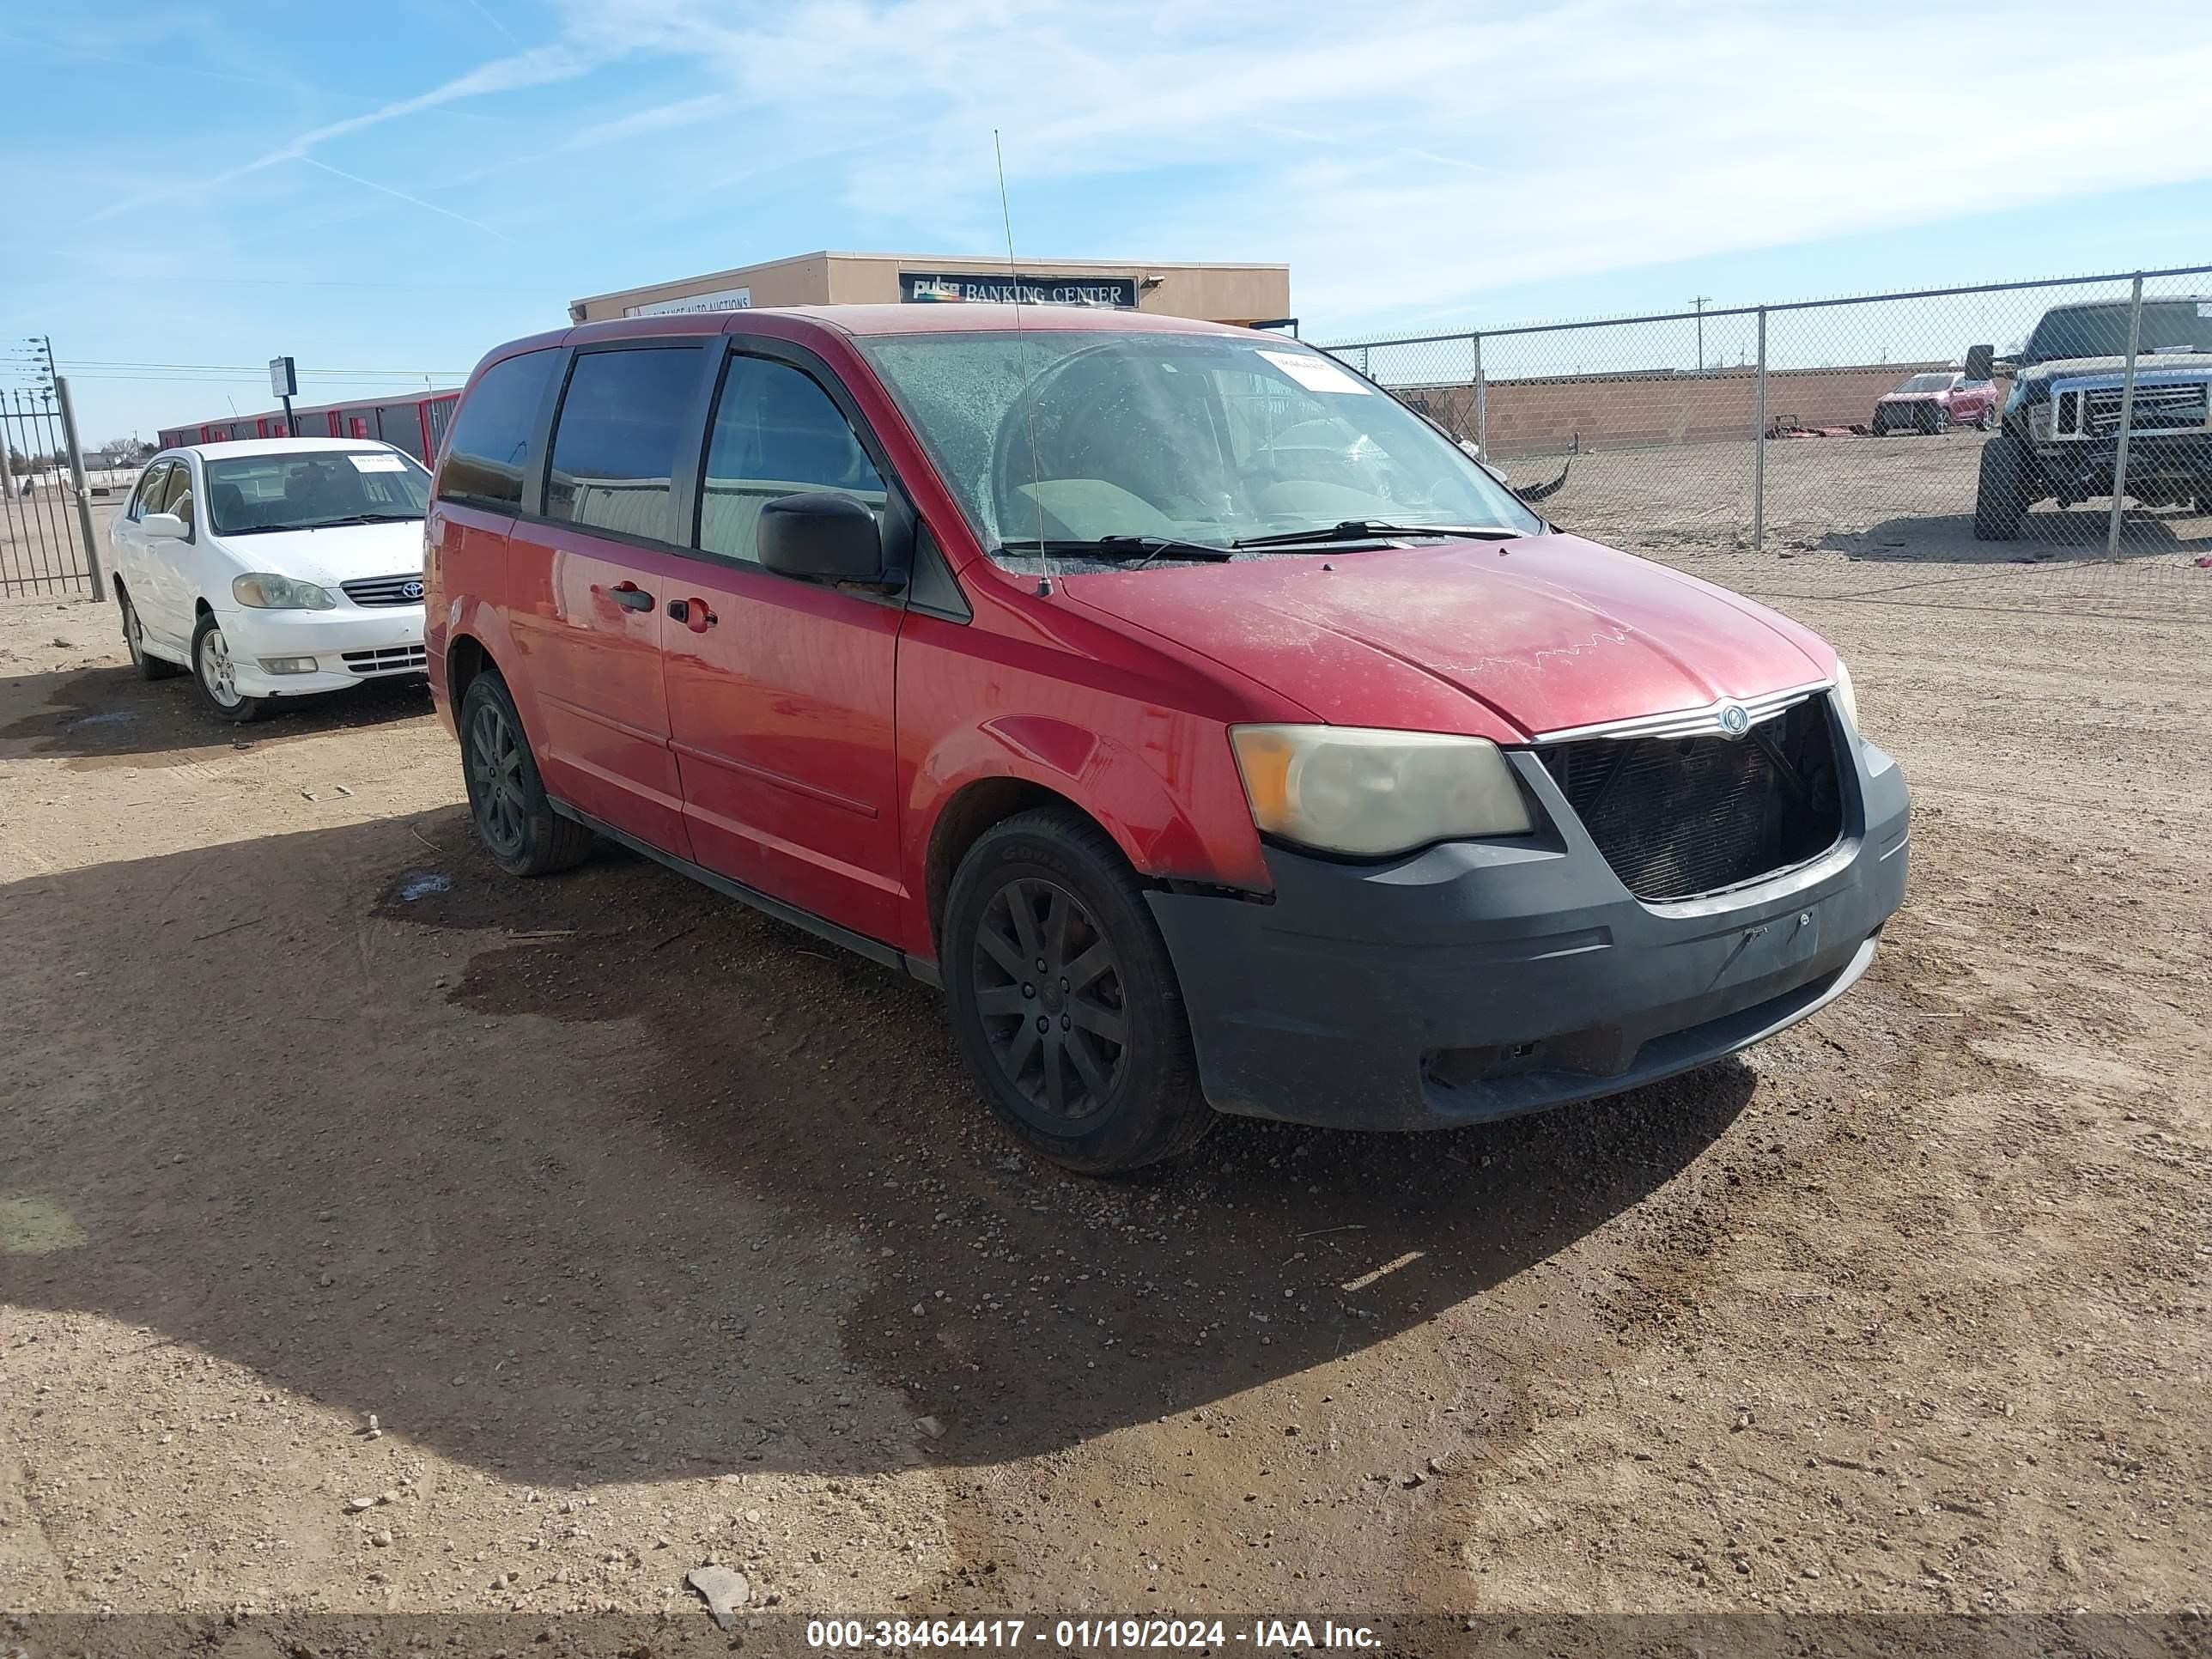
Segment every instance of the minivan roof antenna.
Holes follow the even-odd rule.
[[[1014,303],[1018,362],[1022,377],[1021,392],[1025,435],[1032,474],[1032,503],[1036,509],[1037,549],[1042,569],[1036,591],[1038,597],[1050,597],[1054,592],[1051,560],[1044,532],[1042,501],[1034,432],[1033,404],[1030,393],[1022,313],[1021,283],[1014,248],[1000,130],[994,128],[993,136],[1008,257],[1010,289]]]

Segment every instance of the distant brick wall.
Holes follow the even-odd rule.
[[[1583,450],[1750,438],[1756,422],[1757,376],[1752,368],[1732,368],[1705,374],[1592,375],[1492,381],[1486,394],[1488,450],[1499,456],[1562,451],[1578,441]],[[1768,420],[1808,427],[1842,427],[1869,422],[1876,400],[1914,373],[1945,370],[1951,364],[1896,364],[1775,371],[1768,375]],[[1399,396],[1421,407],[1465,436],[1474,434],[1474,398],[1471,385],[1396,387]]]

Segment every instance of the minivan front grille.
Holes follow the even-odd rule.
[[[1674,901],[1744,884],[1814,859],[1835,843],[1843,831],[1840,782],[1827,697],[1820,695],[1796,703],[1778,716],[1756,724],[1742,737],[1589,738],[1547,746],[1539,751],[1543,763],[1617,877],[1639,900]]]
[[[392,575],[358,579],[341,583],[342,590],[355,605],[364,606],[386,606],[418,604],[423,600],[423,583],[421,573],[404,573]]]

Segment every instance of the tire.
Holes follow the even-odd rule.
[[[1985,433],[1990,430],[1993,423],[1991,406],[1985,404],[1978,410],[1974,423],[1975,428],[1978,431]]]
[[[219,718],[232,723],[245,724],[258,720],[267,709],[268,700],[239,694],[233,684],[229,648],[216,617],[211,612],[202,613],[193,633],[191,652],[194,682],[204,706]]]
[[[2028,469],[2032,463],[2026,447],[2011,434],[2001,432],[1982,447],[1973,525],[1974,538],[1985,541],[2011,541],[2018,538],[2029,507]]]
[[[1146,906],[1140,884],[1114,843],[1098,827],[1068,809],[1027,811],[993,827],[975,842],[957,872],[945,904],[942,973],[956,1038],[994,1115],[1010,1133],[1044,1158],[1077,1173],[1103,1176],[1127,1173],[1188,1152],[1212,1126],[1214,1115],[1200,1090],[1186,1011],[1166,948]]]
[[[594,837],[589,829],[554,811],[510,692],[496,672],[487,669],[471,681],[463,698],[458,722],[468,802],[477,837],[501,869],[518,877],[536,877],[572,868],[588,854]]]
[[[1921,429],[1924,435],[1934,436],[1941,435],[1949,425],[1948,411],[1942,405],[1931,404],[1922,419]]]
[[[117,592],[122,629],[133,668],[140,680],[155,681],[175,677],[185,671],[176,664],[146,653],[143,646],[143,626],[127,592],[118,583]]]

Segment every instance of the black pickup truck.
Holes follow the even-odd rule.
[[[2112,494],[2129,342],[2130,303],[2124,301],[2057,307],[2045,313],[2014,360],[1997,360],[1989,345],[1972,347],[1966,358],[1966,375],[2009,374],[2012,380],[1999,431],[1982,452],[1974,521],[1978,539],[2003,541],[2017,538],[2030,505],[2045,498],[2067,507]],[[2145,300],[2142,308],[2124,493],[2145,507],[2168,506],[2193,499],[2199,511],[2212,510],[2212,296]]]

